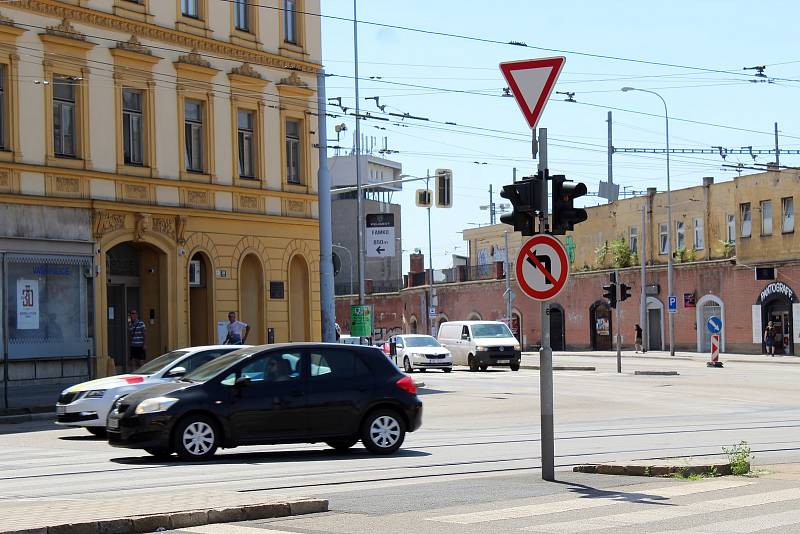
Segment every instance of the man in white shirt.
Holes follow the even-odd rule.
[[[230,344],[235,345],[244,344],[250,331],[250,327],[245,323],[236,320],[236,312],[229,312],[228,316],[229,322],[227,325],[227,335],[224,344]]]

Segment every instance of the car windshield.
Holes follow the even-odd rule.
[[[424,336],[422,337],[410,337],[404,338],[405,343],[407,347],[442,347],[439,343],[435,338],[428,336]]]
[[[204,382],[212,378],[224,370],[254,353],[258,349],[254,347],[242,348],[221,356],[201,366],[185,375],[181,380],[196,382]]]
[[[167,366],[188,353],[190,351],[182,350],[175,350],[160,356],[148,362],[133,372],[135,374],[150,375],[155,373]]]
[[[488,323],[486,324],[476,324],[472,326],[472,333],[475,338],[499,338],[512,337],[513,335],[508,327],[503,323],[492,324]]]

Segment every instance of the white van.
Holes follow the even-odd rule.
[[[451,352],[454,365],[468,365],[471,371],[486,370],[489,366],[496,367],[510,367],[512,371],[519,371],[521,359],[521,352],[519,343],[505,323],[497,321],[452,321],[440,324],[437,341]]]

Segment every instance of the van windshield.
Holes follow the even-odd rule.
[[[494,323],[478,324],[472,325],[473,338],[500,338],[513,337],[513,335],[505,323]]]
[[[407,347],[441,347],[438,341],[432,337],[428,336],[424,336],[420,337],[410,337],[404,338]]]

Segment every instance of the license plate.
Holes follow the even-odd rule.
[[[510,363],[510,360],[496,360],[496,363],[499,364],[506,364]]]
[[[56,407],[57,411],[57,415],[62,415],[67,413],[67,407],[65,406],[58,406]]]
[[[112,429],[118,429],[119,427],[119,420],[115,418],[109,418],[107,422],[107,428]]]

